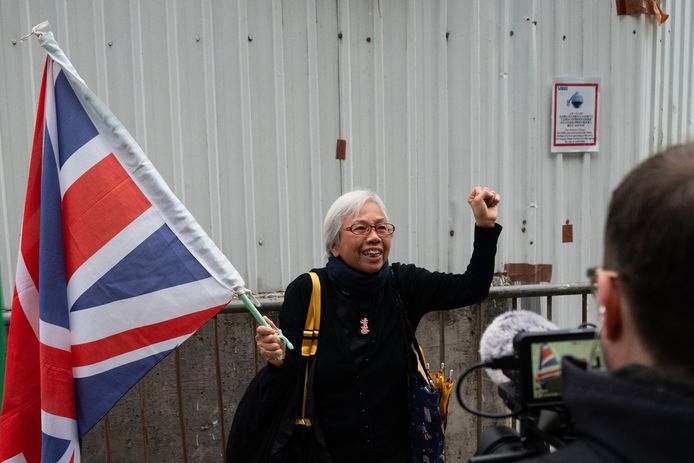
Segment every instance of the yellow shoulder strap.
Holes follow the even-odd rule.
[[[308,272],[312,280],[312,291],[302,339],[302,356],[314,356],[317,350],[321,311],[321,294],[320,281],[316,272]]]
[[[321,307],[321,298],[320,281],[316,272],[308,272],[312,280],[312,291],[302,339],[302,357],[310,357],[315,355],[317,350],[320,323]],[[295,421],[295,424],[299,426],[312,426],[312,422],[310,418],[306,417],[308,380],[309,376],[309,367],[308,360],[305,362],[303,396],[301,414]]]

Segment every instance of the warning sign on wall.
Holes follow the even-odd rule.
[[[571,79],[572,80],[556,80],[553,86],[551,152],[598,152],[598,102],[599,84],[597,80],[583,81]]]

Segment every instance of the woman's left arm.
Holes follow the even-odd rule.
[[[406,311],[412,316],[419,318],[424,314],[433,310],[446,310],[466,306],[477,303],[484,299],[488,294],[494,271],[494,262],[498,237],[502,228],[498,223],[491,228],[475,227],[475,236],[473,252],[469,263],[465,272],[461,274],[434,272],[413,265],[393,264],[394,271],[398,288],[402,296]]]
[[[495,191],[487,187],[476,186],[471,191],[467,199],[475,219],[474,245],[472,256],[464,274],[433,272],[410,265],[394,265],[399,290],[403,296],[405,308],[413,319],[418,319],[427,312],[434,310],[446,310],[478,303],[488,295],[493,275],[497,241],[502,227],[496,223],[498,215],[498,208],[501,198]]]

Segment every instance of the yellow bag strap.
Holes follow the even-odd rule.
[[[316,272],[308,272],[312,280],[312,291],[302,339],[302,356],[307,357],[314,356],[317,350],[321,311],[321,294],[320,281]]]
[[[312,281],[312,291],[303,334],[302,339],[302,357],[309,357],[315,356],[317,349],[320,323],[321,309],[321,292],[320,281],[316,272],[308,272]],[[295,425],[306,426],[312,426],[312,420],[306,417],[307,395],[309,372],[308,358],[305,365],[303,395],[301,416],[295,420]]]

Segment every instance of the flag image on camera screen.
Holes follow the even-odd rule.
[[[561,359],[567,355],[588,363],[594,343],[593,339],[570,340],[553,342],[538,342],[530,345],[531,377],[525,378],[531,382],[533,399],[540,399],[561,396]]]

